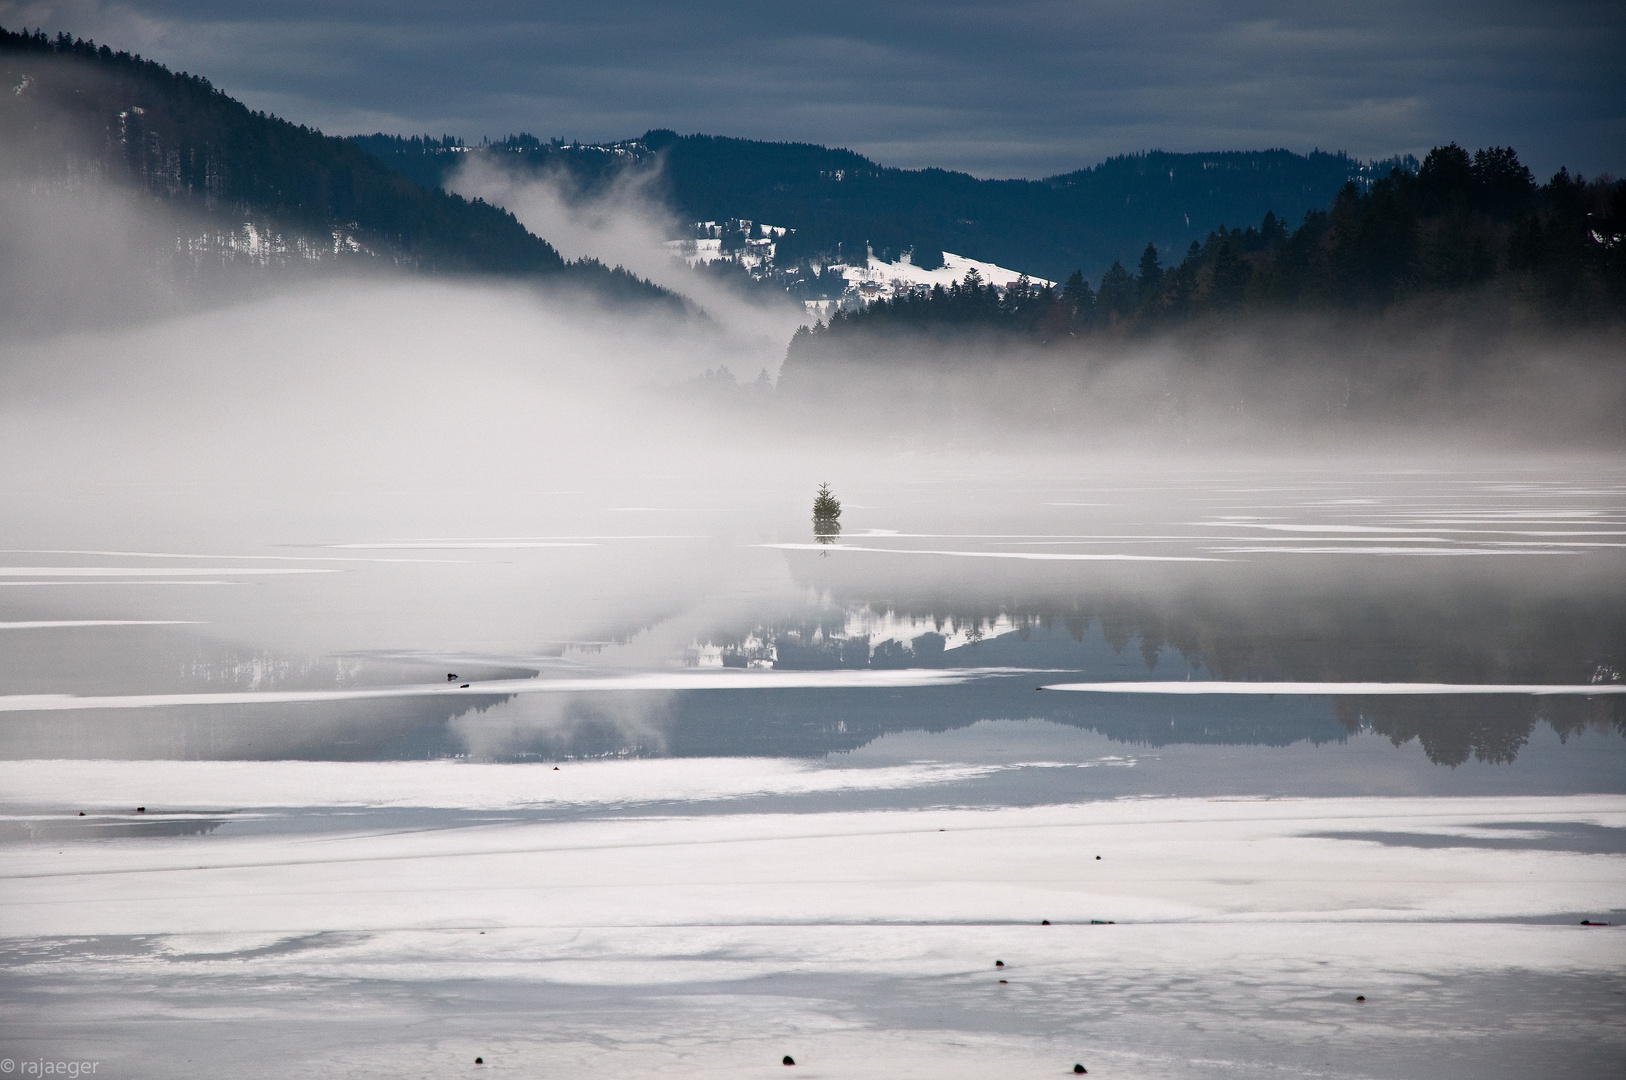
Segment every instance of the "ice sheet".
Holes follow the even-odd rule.
[[[1370,833],[1450,833],[1502,823],[1574,822],[1626,828],[1626,797],[1601,795],[1547,798],[1321,799],[1129,799],[1046,807],[696,816],[498,823],[381,832],[165,838],[62,845],[13,844],[5,851],[0,935],[363,932],[470,926],[581,927],[899,924],[914,925],[1053,923],[1354,923],[1525,919],[1626,906],[1626,857],[1543,850],[1395,846],[1327,836],[1353,826]],[[498,766],[453,767],[428,791],[414,764],[335,764],[304,777],[284,764],[200,763],[147,778],[149,814],[163,809],[164,784],[212,776],[215,796],[236,787],[238,811],[305,803],[353,778],[357,792],[421,806],[433,802],[515,805],[540,795],[489,789]],[[714,798],[733,790],[931,782],[932,768],[878,770],[872,779],[772,767],[746,785],[741,767],[721,763],[713,775],[685,776],[691,762],[673,760],[609,765],[577,787],[579,798],[636,802],[664,792]],[[75,782],[72,767],[58,769],[54,805],[105,804],[104,788],[132,795],[144,764],[110,764]],[[1522,956],[1517,963],[1545,969],[1626,962],[1625,937],[1594,938],[1581,952]],[[535,791],[555,780],[551,768],[533,766]],[[1473,956],[1453,964],[1504,966],[1509,959]],[[122,773],[124,785],[97,783]]]
[[[220,567],[174,568],[94,566],[0,566],[0,577],[29,578],[85,578],[204,577],[212,575],[259,576],[338,573],[337,569],[323,568],[268,568]]]
[[[18,630],[130,626],[198,625],[198,620],[110,619],[93,619],[91,620],[50,620],[10,621],[0,622],[0,630]]]
[[[1626,828],[1626,797],[1144,800],[1024,808],[640,817],[303,833],[32,843],[0,845],[0,958],[7,976],[7,1050],[19,1058],[77,1050],[117,1062],[125,1075],[439,1076],[472,1068],[569,1077],[787,1075],[778,1057],[794,1054],[798,1076],[951,1078],[1065,1075],[1076,1060],[1107,1079],[1258,1074],[1292,1077],[1516,1077],[1546,1072],[1607,1076],[1626,1043],[1610,1020],[1626,955],[1626,931],[1576,924],[1626,905],[1626,857],[1550,850],[1410,846],[1328,836],[1339,828],[1466,837],[1513,822],[1532,836],[1567,823]],[[237,790],[241,804],[321,799],[346,786],[365,798],[386,795],[380,773],[422,777],[417,767],[360,765],[314,770],[246,763],[203,782]],[[539,786],[579,769],[607,792],[680,791],[694,762],[664,760],[536,770]],[[12,796],[42,782],[74,797],[140,779],[146,767],[34,763],[3,776]],[[428,801],[473,805],[495,787],[493,767],[446,765]],[[755,762],[769,787],[822,771]],[[211,773],[161,767],[151,782],[180,785]],[[741,764],[717,763],[712,792],[736,781]]]
[[[639,691],[727,690],[807,688],[887,688],[950,685],[989,674],[1006,674],[1005,669],[949,670],[900,669],[894,670],[730,671],[660,672],[566,679],[517,679],[484,681],[468,685],[445,683],[325,690],[261,691],[92,696],[45,694],[0,696],[0,712],[38,712],[223,705],[263,705],[370,700],[448,695],[478,698],[519,694]]]
[[[782,795],[895,788],[947,783],[1014,767],[925,762],[886,768],[838,769],[792,759],[690,758],[677,760],[582,761],[550,766],[442,760],[415,762],[189,761],[9,761],[0,768],[0,806],[31,806],[82,809],[148,805],[153,811],[321,807],[416,807],[473,810],[714,800],[769,794]]]
[[[1244,695],[1257,696],[1280,695],[1310,696],[1461,695],[1592,696],[1626,694],[1626,683],[1556,684],[1477,684],[1398,682],[1244,682],[1196,681],[1079,682],[1047,685],[1040,689],[1095,693],[1128,693],[1174,695]]]
[[[1222,562],[1227,560],[1209,557],[1187,556],[1161,556],[1126,553],[1050,553],[962,550],[938,550],[873,547],[845,544],[826,545],[796,543],[758,544],[758,546],[783,550],[837,551],[879,553],[903,555],[927,555],[975,558],[1008,559],[1034,561],[1158,562]]]

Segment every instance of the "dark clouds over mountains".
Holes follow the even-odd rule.
[[[246,103],[337,134],[382,131],[501,135],[516,131],[593,140],[623,137],[657,127],[848,146],[890,165],[954,167],[985,176],[1043,176],[1139,149],[1330,148],[1367,158],[1415,152],[1452,139],[1469,146],[1511,143],[1542,177],[1563,165],[1589,173],[1626,171],[1626,8],[1608,0],[1565,0],[1544,4],[1466,0],[1310,3],[1082,0],[781,5],[713,0],[682,4],[627,0],[580,4],[498,0],[452,5],[424,0],[245,0],[227,5],[205,0],[0,0],[0,24],[76,33],[202,74]]]

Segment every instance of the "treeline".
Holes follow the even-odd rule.
[[[496,207],[411,183],[351,142],[247,108],[204,79],[85,39],[0,29],[0,79],[12,92],[0,95],[0,141],[27,152],[5,155],[3,180],[73,187],[89,180],[110,181],[212,218],[240,224],[246,218],[326,239],[337,255],[349,249],[328,234],[335,229],[359,242],[356,254],[379,256],[422,271],[564,276],[617,297],[680,304],[674,296],[619,269],[611,270],[591,260],[568,264],[549,243],[527,231],[511,214]]]
[[[459,160],[458,155],[469,150],[460,138],[448,135],[437,137],[429,135],[404,137],[376,133],[372,135],[347,137],[347,141],[382,161],[391,170],[426,188],[440,188],[447,175]]]
[[[1453,144],[1433,149],[1415,173],[1396,168],[1365,191],[1351,181],[1325,210],[1311,210],[1291,233],[1273,211],[1248,229],[1217,228],[1170,267],[1154,244],[1147,244],[1134,273],[1115,261],[1095,288],[1076,270],[1060,287],[1036,287],[1024,277],[1002,289],[977,277],[834,314],[829,324],[800,329],[790,347],[790,358],[807,359],[864,335],[906,333],[961,334],[975,329],[1054,343],[1109,334],[1126,335],[1218,316],[1283,311],[1376,311],[1410,298],[1496,289],[1499,302],[1548,318],[1593,321],[1626,317],[1626,182],[1560,173],[1539,187],[1511,148],[1492,148],[1472,154]]]
[[[1396,164],[1415,169],[1414,159],[1362,164],[1343,154],[1296,154],[1283,150],[1176,154],[1157,151],[1115,157],[1090,168],[1041,180],[985,180],[949,170],[888,168],[849,150],[802,143],[778,143],[652,130],[637,138],[600,145],[522,135],[468,145],[442,137],[359,136],[351,140],[398,172],[426,186],[440,186],[471,149],[490,154],[526,170],[563,172],[584,195],[603,190],[630,168],[660,169],[654,179],[657,194],[684,221],[723,221],[740,218],[796,230],[781,241],[775,262],[781,275],[834,262],[863,265],[871,254],[890,263],[908,253],[915,266],[940,268],[944,251],[1057,277],[1080,265],[1096,276],[1116,257],[1131,258],[1149,238],[1166,248],[1200,238],[1221,221],[1255,220],[1268,209],[1297,217],[1328,202],[1347,181],[1368,184]]]
[[[1299,155],[1283,150],[1190,154],[1155,152],[1115,157],[1091,168],[1041,180],[987,180],[944,169],[891,169],[848,150],[650,131],[643,140],[663,157],[662,179],[670,205],[695,221],[740,217],[795,229],[778,244],[775,261],[781,271],[836,261],[863,266],[869,255],[891,263],[906,255],[923,270],[942,267],[944,251],[1057,277],[1076,265],[1098,272],[1119,253],[1133,253],[1150,237],[1166,245],[1201,236],[1218,222],[1251,219],[1270,208],[1298,213],[1323,204],[1349,180],[1365,181],[1366,167],[1342,154]]]

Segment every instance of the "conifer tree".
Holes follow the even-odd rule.
[[[1114,322],[1130,314],[1134,308],[1134,281],[1120,262],[1116,260],[1103,276],[1097,298],[1098,306],[1103,316]]]
[[[1164,272],[1158,252],[1154,244],[1149,242],[1140,258],[1137,278],[1143,296],[1157,288],[1163,280]]]
[[[813,523],[815,533],[819,535],[830,535],[839,534],[841,527],[839,523],[841,512],[841,503],[833,494],[828,483],[822,483],[813,502]]]
[[[1092,321],[1094,313],[1095,296],[1080,270],[1075,270],[1066,281],[1062,290],[1062,300],[1068,318],[1075,325],[1080,326],[1087,325]]]

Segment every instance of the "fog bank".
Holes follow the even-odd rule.
[[[664,246],[668,239],[688,234],[687,223],[680,223],[657,196],[658,170],[623,169],[604,190],[588,194],[563,168],[536,173],[519,169],[483,154],[471,153],[447,182],[447,189],[470,199],[478,198],[509,210],[532,232],[549,240],[566,259],[595,258],[608,265],[624,267],[642,277],[693,299],[725,328],[762,352],[762,368],[776,374],[785,343],[804,317],[802,304],[787,297],[749,295],[691,268]],[[745,378],[755,377],[759,368],[738,371]]]
[[[1421,456],[1467,450],[1525,453],[1582,449],[1617,451],[1626,447],[1626,348],[1615,328],[1513,325],[1466,305],[1409,306],[1377,316],[1353,313],[1219,320],[1164,334],[1040,342],[953,328],[815,336],[793,342],[778,385],[782,402],[833,423],[877,424],[959,440],[974,439],[973,425],[996,423],[1009,440],[1100,451],[1275,453],[1300,451],[1378,453],[1404,446]]]

